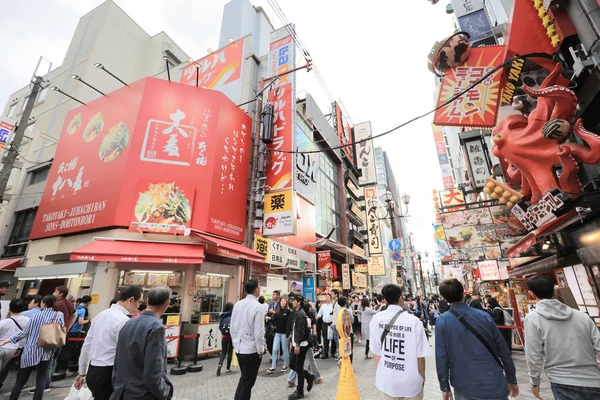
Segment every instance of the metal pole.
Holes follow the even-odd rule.
[[[24,136],[33,107],[42,88],[43,77],[37,76],[33,84],[34,85],[28,99],[24,110],[20,120],[14,133],[14,137],[12,142],[7,150],[6,154],[2,161],[2,168],[0,171],[0,205],[3,201],[6,188],[12,170],[17,157],[20,146]]]
[[[258,98],[254,124],[255,122],[254,130],[251,141],[252,147],[250,158],[250,170],[251,172],[249,188],[249,197],[248,202],[249,206],[248,211],[248,218],[246,228],[246,234],[245,243],[247,247],[251,247],[253,243],[253,230],[255,215],[255,202],[256,194],[255,190],[257,183],[257,162],[259,149],[260,137],[261,117],[263,105],[263,99],[262,95]],[[265,88],[265,79],[261,78],[259,82],[259,94]]]

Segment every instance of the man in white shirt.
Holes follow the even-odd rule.
[[[244,299],[235,304],[231,318],[230,330],[233,345],[241,371],[241,375],[234,398],[236,400],[247,400],[251,399],[251,391],[256,381],[261,361],[261,357],[264,353],[266,348],[265,337],[265,327],[264,318],[265,314],[262,306],[257,299],[260,294],[260,287],[257,280],[251,279],[245,283],[244,288],[246,295]]]
[[[333,332],[333,338],[331,346],[332,348],[332,357],[336,357],[337,350],[339,346],[339,337],[336,325],[338,316],[341,309],[340,305],[338,303],[340,293],[337,289],[333,289],[332,292],[333,316],[332,326]]]
[[[425,357],[430,356],[432,352],[427,340],[422,323],[419,319],[403,310],[402,288],[395,284],[386,284],[382,289],[382,293],[386,300],[388,307],[374,316],[370,325],[370,342],[371,350],[374,354],[377,368],[376,375],[376,386],[382,392],[384,400],[422,400],[425,375]]]
[[[9,305],[9,314],[6,319],[0,321],[0,342],[17,334],[26,329],[31,319],[20,314],[25,307],[25,302],[21,299],[13,299]],[[23,348],[26,339],[23,339],[16,343],[10,342],[0,348],[0,370],[8,364],[19,349]]]
[[[322,359],[326,359],[329,358],[329,345],[328,332],[333,321],[333,310],[332,297],[330,293],[326,294],[326,299],[325,303],[321,304],[317,317],[317,318],[322,320],[322,325],[321,332],[323,344],[323,354]],[[336,348],[336,344],[334,340],[331,340],[332,357],[335,356]]]
[[[84,342],[79,359],[79,372],[74,384],[78,390],[86,382],[95,400],[108,400],[113,392],[112,375],[117,344],[120,331],[124,325],[129,319],[128,315],[137,312],[143,294],[141,289],[136,286],[130,286],[121,293],[116,304],[98,314],[93,321]]]

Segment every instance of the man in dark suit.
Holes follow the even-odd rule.
[[[149,292],[147,300],[148,306],[139,316],[127,322],[121,330],[119,334],[114,365],[113,378],[114,391],[110,398],[111,400],[158,399],[171,399],[173,395],[173,386],[167,376],[167,348],[165,336],[165,330],[160,318],[170,305],[171,289],[165,286],[152,288]]]

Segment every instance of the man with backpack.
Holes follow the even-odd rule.
[[[217,370],[217,376],[221,376],[221,369],[226,355],[227,357],[227,372],[231,372],[231,365],[233,352],[233,348],[231,336],[231,315],[234,305],[230,301],[225,305],[223,313],[220,316],[219,329],[221,333],[222,337],[222,347],[221,351],[220,358]]]
[[[468,306],[464,302],[464,287],[457,279],[444,280],[440,287],[440,294],[452,305],[449,311],[439,316],[436,323],[435,349],[437,373],[443,400],[469,400],[473,399],[504,400],[510,395],[514,397],[518,396],[519,390],[517,383],[515,366],[507,346],[495,323],[488,313]],[[454,389],[454,397],[451,391],[451,384]]]
[[[493,297],[489,297],[487,301],[493,318],[496,323],[498,327],[503,326],[514,326],[514,320],[510,313],[501,307],[497,300]],[[504,338],[508,348],[512,352],[512,328],[499,328],[501,333]]]

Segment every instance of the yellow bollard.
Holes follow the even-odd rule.
[[[342,360],[336,395],[336,400],[359,400],[361,399],[351,362],[349,357],[351,353],[351,342],[350,333],[352,328],[350,323],[351,319],[348,309],[343,308],[338,314],[336,327],[340,337],[339,344],[340,349],[339,349]]]

